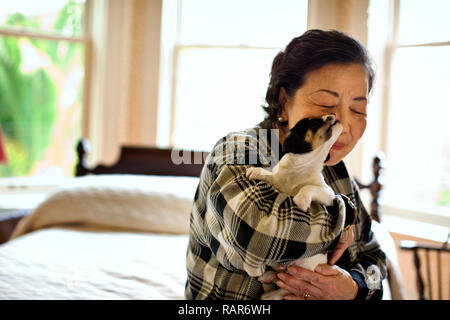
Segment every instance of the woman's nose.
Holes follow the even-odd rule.
[[[348,120],[345,114],[343,114],[340,112],[336,112],[335,115],[335,121],[339,121],[342,124],[343,128],[343,132],[347,131],[349,126],[348,125]]]
[[[341,121],[341,118],[340,113],[331,113],[335,116],[335,120],[337,121]]]

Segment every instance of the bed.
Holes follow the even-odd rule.
[[[0,245],[0,299],[143,299],[168,300],[183,299],[186,278],[185,259],[188,241],[189,215],[199,176],[206,153],[154,148],[123,147],[118,162],[112,166],[100,165],[92,169],[86,166],[87,142],[82,140],[77,146],[78,160],[75,178],[68,179],[62,186],[50,192],[30,214],[16,216],[0,224],[9,228],[8,241]],[[398,297],[398,276],[392,281],[385,281],[385,299]],[[375,230],[391,256],[396,254],[388,235],[384,230]],[[174,164],[174,159],[191,159],[193,164]]]

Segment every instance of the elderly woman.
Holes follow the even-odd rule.
[[[385,257],[371,230],[371,221],[360,199],[357,186],[349,175],[342,160],[354,147],[365,131],[368,95],[372,88],[374,74],[366,51],[360,43],[338,31],[309,30],[299,37],[293,39],[285,49],[276,56],[273,62],[270,81],[266,96],[266,118],[255,128],[231,133],[217,142],[207,159],[200,178],[191,213],[190,238],[187,255],[188,278],[185,293],[186,299],[259,299],[263,293],[281,287],[291,292],[284,299],[380,299],[382,295],[381,280],[386,276]],[[307,212],[300,210],[293,201],[292,196],[281,193],[264,181],[250,180],[245,176],[248,166],[273,166],[283,155],[282,144],[289,130],[301,119],[318,117],[333,113],[342,124],[344,129],[331,149],[323,171],[326,183],[335,191],[336,195],[352,202],[357,209],[357,221],[353,228],[352,237],[342,237],[346,212],[343,206],[326,206],[313,202]],[[257,277],[278,263],[286,265],[300,257],[307,257],[323,252],[329,252],[328,264],[321,264],[312,271],[298,267],[290,266],[277,274],[276,284],[262,284]],[[308,236],[319,230],[322,242],[312,242]]]

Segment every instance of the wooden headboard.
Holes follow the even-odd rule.
[[[118,161],[109,167],[101,164],[93,168],[88,168],[86,158],[90,148],[87,139],[81,139],[76,148],[77,154],[77,163],[75,169],[75,176],[79,177],[89,174],[136,174],[159,175],[182,176],[199,176],[208,153],[207,152],[151,147],[142,147],[122,146]],[[176,159],[175,163],[172,158]]]

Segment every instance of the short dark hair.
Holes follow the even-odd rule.
[[[368,75],[368,88],[370,93],[372,88],[375,74],[367,51],[361,43],[349,36],[339,31],[334,30],[328,31],[313,29],[307,31],[302,35],[293,39],[287,46],[284,51],[279,52],[273,60],[269,84],[267,90],[265,99],[267,104],[262,106],[266,114],[265,118],[259,125],[263,128],[277,128],[280,124],[278,119],[283,108],[279,102],[280,89],[284,88],[288,96],[292,97],[297,90],[303,85],[307,74],[326,65],[335,63],[340,64],[359,63],[365,68]]]

